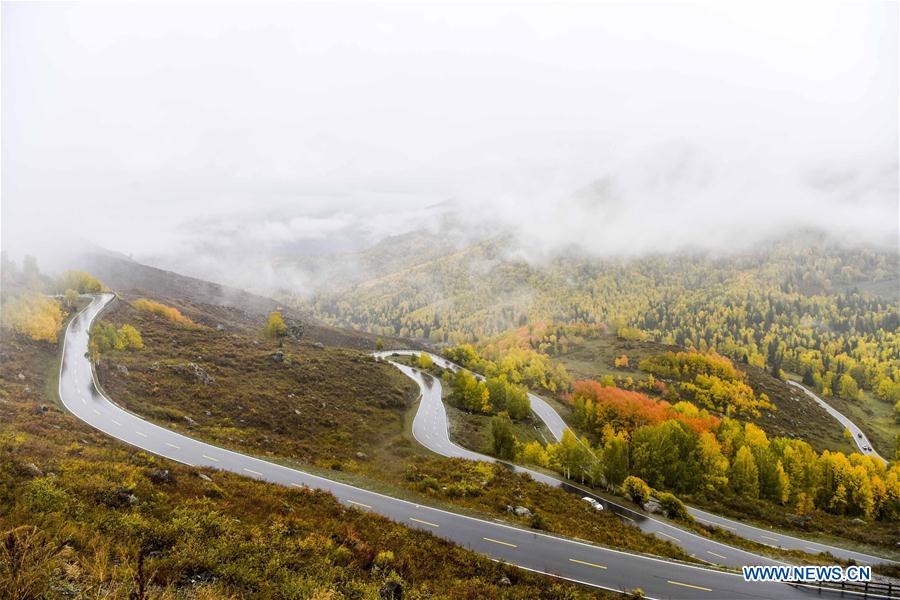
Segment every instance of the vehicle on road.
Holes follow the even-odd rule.
[[[582,499],[593,507],[597,510],[604,510],[602,503],[591,497],[585,495]]]

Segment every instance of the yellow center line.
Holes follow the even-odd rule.
[[[263,476],[262,473],[259,472],[248,468],[243,468],[243,470],[247,472],[261,477]]]
[[[710,554],[719,558],[723,559],[727,559],[727,557],[717,553],[710,551],[706,551]]]
[[[659,533],[676,541],[676,542],[680,542],[680,540],[679,539],[664,532],[661,531],[657,533]]]
[[[180,447],[172,443],[168,442],[165,443],[165,444],[170,447],[177,449],[180,449]]]
[[[216,462],[219,462],[219,459],[203,454],[202,457],[209,460]]]
[[[483,540],[502,545],[509,546],[507,547],[517,548],[517,545],[510,543],[494,539],[493,538],[483,537]]]
[[[348,500],[349,503],[359,506],[369,509],[373,508],[369,505],[359,502],[351,500]]]
[[[147,434],[144,433],[140,431],[135,431],[136,434],[146,438],[147,436],[148,438]]]
[[[606,570],[609,569],[605,566],[584,561],[576,559],[570,558],[569,561],[583,565]]]
[[[712,589],[704,587],[680,582],[671,580],[667,580],[670,584],[703,591],[711,592]]]
[[[410,520],[419,523],[423,524],[437,528],[440,525],[430,522],[426,521],[412,517],[410,517]]]

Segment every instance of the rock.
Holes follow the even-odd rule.
[[[852,523],[859,525],[865,525],[866,521],[862,519],[857,517],[852,519],[851,522]]]
[[[117,372],[123,376],[127,377],[129,375],[129,371],[127,367],[126,366],[121,364],[117,364],[116,367]]]
[[[800,527],[805,527],[811,521],[812,517],[807,515],[795,515],[793,514],[788,516],[789,521],[792,525]]]
[[[34,477],[39,477],[44,475],[43,471],[33,463],[30,463],[25,466],[25,471],[30,475]]]
[[[380,598],[383,600],[402,600],[403,596],[403,589],[401,583],[394,581],[387,581],[382,587],[380,591]]]
[[[532,513],[529,509],[523,506],[516,506],[513,511],[516,516],[523,517],[527,517],[525,518],[531,517]]]
[[[280,350],[275,352],[275,353],[271,355],[272,359],[276,362],[283,362],[284,358],[284,353]]]
[[[17,378],[20,380],[25,380],[25,375],[22,373],[18,373]]]
[[[368,458],[366,454],[362,452],[356,452],[355,457],[360,460],[365,460]]]
[[[168,469],[152,469],[148,474],[148,476],[153,482],[161,484],[170,484],[175,482],[175,478]]]
[[[138,500],[137,496],[132,493],[133,494],[128,494],[126,498],[127,502],[130,506],[133,506],[137,504],[139,500]]]
[[[190,362],[185,365],[168,365],[169,368],[182,375],[192,375],[198,383],[205,385],[210,385],[215,382],[215,378],[207,373],[204,369],[194,362]]]
[[[508,586],[512,585],[511,581],[510,580],[507,576],[503,576],[498,580],[497,584],[501,586]]]
[[[49,412],[49,408],[46,404],[42,404],[40,407],[40,412],[45,413]]]
[[[216,327],[217,331],[222,331],[226,328],[221,324],[217,324]]]
[[[198,473],[198,476],[201,480],[209,482],[212,482],[212,479],[210,477],[203,473]]]
[[[643,507],[646,511],[652,513],[661,514],[664,512],[660,503],[656,499],[652,498],[643,505]]]
[[[187,423],[189,428],[192,428],[196,426],[196,422],[189,416],[188,415],[184,415],[184,419]]]
[[[314,342],[312,345],[316,348],[320,349],[324,349],[326,347],[320,342]]]

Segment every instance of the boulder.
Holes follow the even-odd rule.
[[[530,518],[532,514],[530,510],[523,506],[516,506],[513,511],[516,516]]]
[[[366,454],[362,452],[356,452],[356,454],[355,455],[358,460],[365,460],[368,458]]]
[[[212,482],[212,480],[210,477],[203,473],[198,473],[198,477],[202,480],[208,482]]]
[[[160,469],[156,468],[158,469],[153,469],[148,473],[148,477],[154,482],[160,484],[170,484],[175,482],[175,478],[172,474],[168,469]]]
[[[284,355],[283,351],[279,350],[272,354],[271,356],[274,361],[279,363],[284,361]]]
[[[17,378],[21,381],[25,380],[25,375],[22,373],[18,373]]]
[[[862,519],[857,517],[858,518],[852,518],[851,523],[859,525],[865,525],[866,521]]]
[[[788,516],[788,519],[791,524],[798,527],[806,527],[809,522],[811,521],[812,517],[808,515],[797,515],[793,514]]]
[[[507,576],[503,576],[498,580],[497,584],[501,586],[508,586],[512,585],[511,581],[510,580]]]
[[[127,367],[124,365],[120,364],[116,364],[116,369],[119,374],[126,377],[129,375],[129,371]]]
[[[646,502],[642,507],[648,512],[658,514],[663,514],[664,511],[661,505],[655,498],[652,498]]]
[[[25,465],[25,471],[31,476],[35,477],[39,477],[44,475],[44,473],[37,465],[33,463],[28,463],[30,464]]]

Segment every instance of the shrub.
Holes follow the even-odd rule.
[[[69,271],[62,276],[57,289],[63,291],[68,289],[72,289],[80,293],[98,293],[103,291],[104,287],[102,283],[89,273],[82,271]]]
[[[686,509],[684,505],[679,498],[672,494],[667,492],[657,493],[656,497],[665,513],[670,518],[689,522],[694,520]]]
[[[651,491],[648,485],[640,478],[633,476],[628,476],[623,483],[624,493],[634,502],[639,505],[643,506],[649,499]]]
[[[133,303],[133,307],[138,310],[152,313],[163,317],[177,324],[190,327],[197,326],[190,318],[185,316],[177,309],[155,301],[143,298],[137,300]]]

